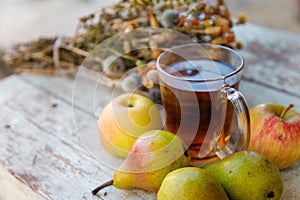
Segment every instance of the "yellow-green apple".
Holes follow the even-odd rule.
[[[146,97],[139,94],[131,93],[125,93],[120,95],[115,98],[109,103],[104,108],[98,119],[98,133],[101,143],[105,150],[114,155],[122,158],[126,157],[132,146],[135,140],[143,133],[150,130],[157,129],[162,129],[162,122],[160,113],[159,109],[153,101]]]
[[[294,107],[292,104],[286,107],[282,105],[269,103],[257,105],[250,110],[251,132],[250,142],[247,150],[255,151],[264,155],[270,160],[277,165],[278,169],[283,169],[290,166],[300,159],[300,114],[290,108]]]

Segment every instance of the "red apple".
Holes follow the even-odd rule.
[[[279,169],[283,169],[289,167],[300,159],[300,114],[295,111],[291,109],[294,105],[290,105],[287,107],[277,104],[268,103],[264,104],[261,104],[254,107],[250,110],[251,128],[251,134],[250,141],[248,149],[250,151],[255,151],[264,155],[275,164],[276,164]]]

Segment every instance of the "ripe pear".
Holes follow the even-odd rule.
[[[203,169],[195,167],[186,167],[178,169],[171,172],[167,175],[163,181],[161,186],[157,194],[157,200],[193,200],[197,199],[198,200],[228,200],[226,193],[219,182],[213,177],[210,173]]]
[[[256,152],[246,151],[240,151],[242,152],[237,152],[227,157],[222,160],[214,162],[204,166],[204,169],[210,172],[221,184],[225,190],[231,200],[236,200],[240,199],[247,200],[279,200],[283,192],[283,183],[281,175],[278,168],[264,156]]]
[[[111,184],[120,189],[137,188],[156,192],[160,187],[162,181],[168,173],[178,168],[190,166],[190,157],[183,141],[177,136],[165,130],[151,130],[141,135],[134,143],[128,155],[118,169],[116,169],[113,175],[113,181],[109,181],[108,184],[104,184],[104,186],[100,186],[91,192],[95,194],[104,187]]]

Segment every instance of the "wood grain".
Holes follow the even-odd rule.
[[[238,26],[234,29],[237,39],[241,40],[244,44],[243,48],[240,52],[245,59],[246,71],[245,69],[244,78],[251,81],[294,95],[300,98],[300,45],[300,35],[283,31],[250,24],[245,24],[247,25]]]

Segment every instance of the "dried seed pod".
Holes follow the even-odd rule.
[[[229,25],[229,20],[225,18],[221,17],[216,17],[214,20],[214,24],[218,26],[224,25],[225,24]]]
[[[218,26],[221,28],[221,34],[228,33],[230,30],[230,28],[228,24],[223,24]]]
[[[158,48],[158,45],[156,41],[152,40],[149,41],[149,46],[151,51],[151,55],[152,59],[156,60],[160,54],[161,54],[162,50]]]
[[[157,48],[155,49],[151,49],[152,54],[151,55],[152,59],[156,60],[162,52],[162,50]]]
[[[212,24],[211,20],[207,19],[203,21],[203,24],[205,28],[208,27],[212,26]]]
[[[238,15],[238,19],[237,24],[243,24],[247,22],[247,16],[243,13],[239,13]]]
[[[221,45],[225,43],[224,38],[222,37],[216,37],[218,38],[214,38],[211,42],[213,44],[220,44]]]
[[[219,36],[221,33],[221,27],[219,26],[210,26],[212,27],[207,27],[204,32],[206,34],[215,36]]]
[[[236,41],[234,48],[236,49],[240,49],[243,48],[243,45],[241,41]]]
[[[233,32],[229,32],[225,38],[224,36],[225,43],[230,43],[235,42],[235,36]]]
[[[150,22],[151,27],[156,28],[160,27],[159,23],[158,22],[157,18],[154,12],[153,11],[149,11],[148,13],[148,17]]]

